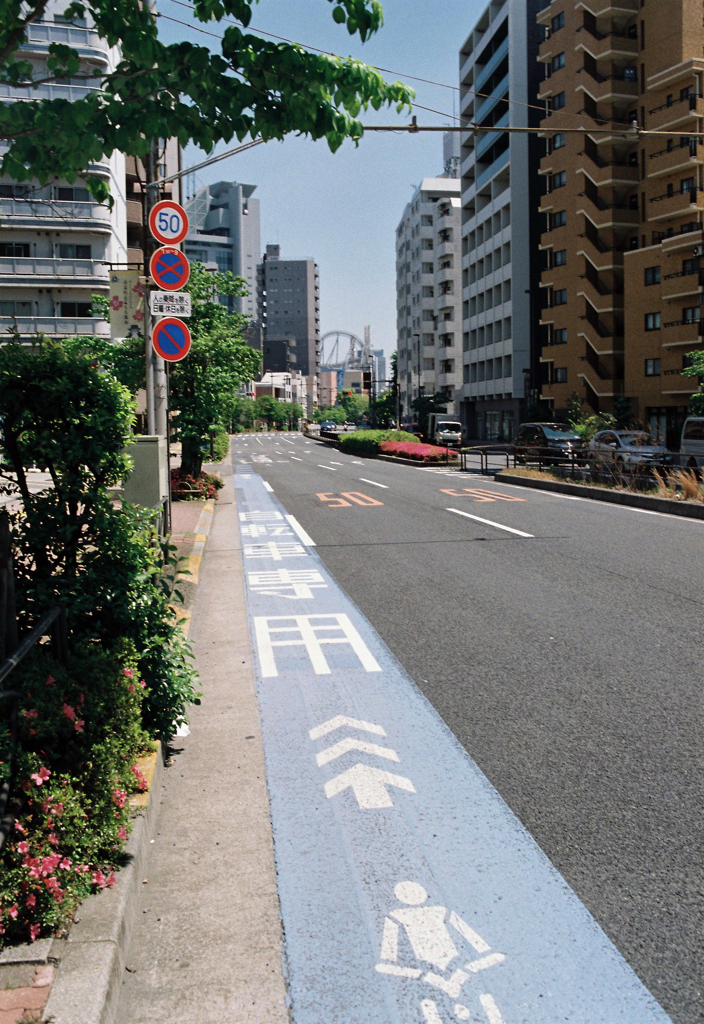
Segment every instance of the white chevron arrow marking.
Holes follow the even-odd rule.
[[[325,792],[328,800],[349,787],[353,789],[358,805],[362,809],[369,809],[393,807],[393,802],[386,787],[393,786],[411,793],[417,792],[409,779],[373,767],[358,763],[352,768],[331,780],[325,784]]]
[[[311,740],[315,740],[324,736],[344,726],[347,726],[385,737],[386,733],[382,726],[349,717],[343,715],[339,715],[310,730],[309,735]]]
[[[352,750],[356,750],[394,761],[399,762],[399,757],[394,750],[351,737],[349,737],[317,754],[316,758],[318,766],[322,766]]]

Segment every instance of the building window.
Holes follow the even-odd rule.
[[[60,317],[87,318],[91,317],[92,309],[92,304],[89,302],[60,302]]]
[[[11,300],[0,300],[0,316],[6,317],[19,316],[31,316],[31,301]]]
[[[689,192],[693,190],[695,186],[694,179],[693,177],[689,177],[681,180],[681,192],[684,193]]]
[[[566,210],[554,212],[551,216],[551,229],[559,228],[566,225]]]
[[[84,244],[75,244],[71,243],[67,244],[59,244],[59,258],[64,259],[91,259],[91,246]]]
[[[554,382],[562,384],[567,383],[568,378],[567,373],[568,373],[567,368],[555,368],[554,373]]]
[[[57,199],[60,201],[72,201],[91,202],[91,196],[88,190],[84,188],[59,186],[57,189]]]
[[[553,334],[552,345],[567,344],[567,328],[560,328],[558,329],[554,329]]]
[[[555,266],[562,266],[566,265],[567,257],[567,253],[566,249],[554,251],[553,264]]]
[[[659,264],[658,266],[648,267],[644,269],[644,281],[646,286],[654,285],[660,283],[661,277],[661,270]]]
[[[661,376],[661,358],[645,359],[645,376]]]
[[[694,323],[699,321],[700,317],[700,306],[695,306],[693,307],[685,307],[683,310],[683,316],[682,318],[684,323]]]
[[[0,257],[23,257],[25,258],[30,256],[30,243],[8,242],[10,243],[0,243]]]
[[[564,171],[557,172],[551,176],[551,191],[555,190],[566,185],[566,171],[562,170]]]
[[[553,72],[557,71],[565,66],[565,52],[560,52],[562,53],[557,54],[552,57],[551,66]]]
[[[645,330],[648,331],[659,330],[661,326],[661,312],[645,313]]]
[[[550,102],[551,109],[554,111],[561,109],[565,106],[565,92],[563,91],[553,96]]]
[[[551,20],[551,31],[554,32],[564,27],[565,22],[564,19],[564,12],[561,12],[553,17]]]
[[[556,133],[552,138],[552,151],[556,150],[565,146],[565,133]]]
[[[557,306],[562,305],[567,303],[567,289],[558,289],[553,291],[553,306]]]

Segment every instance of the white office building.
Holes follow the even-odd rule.
[[[536,62],[540,37],[536,16],[549,0],[491,0],[460,51],[460,114],[465,120],[493,130],[462,133],[461,156],[462,252],[462,382],[458,411],[468,437],[489,440],[511,440],[537,386],[533,338],[537,338],[539,272],[536,259],[539,240],[538,193],[539,138],[527,134],[506,132],[507,127],[538,126],[539,111],[529,106],[536,103],[539,72]]]
[[[461,319],[461,268],[460,245],[461,221],[460,182],[456,175],[456,134],[445,135],[445,173],[441,176],[423,179],[415,191],[396,230],[397,342],[401,413],[402,422],[412,422],[417,417],[410,404],[418,397],[444,392],[448,399],[448,411],[456,413],[455,404],[462,380]]]
[[[7,177],[0,177],[0,336],[15,328],[22,337],[40,332],[54,336],[109,334],[109,323],[92,316],[92,294],[108,294],[110,265],[125,267],[128,260],[125,189],[125,157],[115,152],[111,157],[87,166],[87,173],[107,179],[115,202],[113,209],[93,202],[82,180],[68,183],[57,176],[41,187],[37,182],[18,183]],[[89,18],[66,22],[61,14],[67,3],[49,0],[41,20],[29,25],[22,53],[34,66],[38,77],[45,73],[49,43],[66,43],[78,51],[85,69],[113,70],[119,59],[119,50],[109,48],[92,27]],[[0,103],[25,98],[78,99],[98,87],[83,79],[70,79],[63,82],[51,82],[30,90],[0,84]]]

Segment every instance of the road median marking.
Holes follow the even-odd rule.
[[[524,538],[534,538],[532,534],[491,521],[475,515],[470,514],[464,511],[452,508],[447,508],[446,511],[451,512],[489,526],[500,529]]]
[[[365,482],[372,485],[385,489],[389,489],[388,486],[366,478],[359,478],[361,482]]]
[[[288,521],[292,528],[304,545],[315,548],[316,544],[296,519],[295,517],[289,514],[286,514],[286,520]]]
[[[273,493],[273,487],[266,481],[262,481],[265,489],[270,492]]]

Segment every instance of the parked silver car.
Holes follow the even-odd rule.
[[[597,471],[604,470],[607,466],[614,467],[617,471],[626,472],[639,468],[664,466],[672,463],[672,456],[668,449],[649,433],[641,430],[606,430],[598,432],[588,443],[586,453],[590,468]]]

